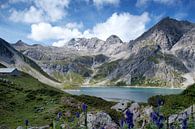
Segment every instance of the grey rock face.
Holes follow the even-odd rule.
[[[133,40],[128,43],[123,42],[120,38],[115,35],[112,35],[105,41],[95,38],[88,39],[84,38],[75,38],[66,43],[64,47],[58,48],[49,46],[33,45],[27,45],[20,41],[13,46],[18,50],[35,61],[43,70],[52,75],[57,72],[60,76],[64,76],[69,72],[73,72],[80,75],[89,82],[93,82],[93,84],[114,85],[121,82],[127,85],[140,85],[155,86],[159,85],[162,86],[181,87],[195,82],[195,44],[195,24],[185,21],[179,21],[166,17],[150,29],[135,40]],[[11,53],[6,53],[10,55],[11,57]],[[189,83],[183,83],[187,81]]]
[[[106,42],[109,44],[122,43],[123,43],[121,39],[117,36],[116,35],[112,35],[106,39]]]
[[[176,122],[176,121],[181,124],[182,120],[186,119],[187,117],[189,119],[193,113],[193,117],[195,117],[195,113],[194,115],[195,111],[195,105],[193,105],[189,107],[183,111],[177,114],[172,114],[174,115],[169,116],[168,120],[169,124]]]
[[[87,124],[89,129],[94,129],[92,128],[98,129],[102,129],[104,126],[104,128],[107,127],[105,128],[110,129],[110,127],[113,127],[113,129],[117,128],[115,129],[117,129],[118,126],[113,122],[112,121],[111,117],[106,113],[104,112],[100,112],[94,113],[90,112],[88,113],[87,114],[87,122],[88,122]],[[84,116],[85,115],[81,114],[80,121],[81,125],[84,125]]]
[[[120,102],[110,108],[113,109],[117,111],[122,112],[128,107],[128,103],[131,101],[125,100],[121,100]]]

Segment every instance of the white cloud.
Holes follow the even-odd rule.
[[[67,8],[69,3],[69,0],[35,0],[35,3],[37,7],[38,7],[46,13],[52,21],[55,21],[60,19],[64,16],[66,12],[65,13],[64,8]]]
[[[103,23],[100,23],[95,26],[91,31],[92,35],[93,35],[103,40],[106,40],[109,36],[113,34],[118,36],[124,41],[128,41],[132,39],[134,39],[144,32],[146,28],[145,27],[146,23],[150,20],[148,14],[149,13],[144,13],[141,15],[140,16],[136,15],[132,15],[129,13],[123,13],[119,14],[115,13]],[[84,32],[87,33],[89,32]]]
[[[161,4],[170,5],[180,2],[180,0],[137,0],[136,5],[138,7],[146,6],[149,2],[153,2]]]
[[[80,23],[73,22],[71,23],[66,24],[66,27],[70,29],[77,28],[78,29],[82,29],[83,27],[83,23],[82,22]]]
[[[93,0],[94,4],[98,7],[104,5],[105,4],[118,5],[120,2],[120,0]]]
[[[32,5],[29,9],[29,10],[18,11],[14,10],[11,11],[11,15],[10,15],[9,19],[15,22],[20,22],[31,23],[35,23],[40,22],[44,20],[43,13],[41,10],[39,10],[33,6]]]
[[[15,22],[20,22],[33,23],[49,21],[54,22],[63,18],[66,14],[66,13],[65,9],[68,8],[68,7],[70,0],[25,0],[27,1],[21,0],[12,0],[9,2],[13,3],[24,2],[32,2],[33,7],[32,5],[30,8],[20,11],[22,10],[12,10],[11,12],[10,19],[14,21]],[[27,17],[23,19],[22,17]]]
[[[72,29],[66,27],[54,26],[50,25],[52,24],[46,23],[42,22],[44,23],[40,23],[31,25],[31,34],[27,37],[36,41],[40,41],[52,39],[59,40],[69,41],[71,39],[75,37],[79,37],[83,34],[76,28],[72,28]],[[56,46],[61,46],[58,44],[56,44]]]
[[[146,11],[145,13],[144,13],[140,15],[133,15],[129,13],[123,13],[119,14],[115,13],[105,21],[106,22],[96,24],[92,29],[88,29],[83,32],[80,31],[77,23],[69,23],[65,26],[52,26],[52,25],[48,23],[44,23],[34,24],[31,26],[31,34],[27,37],[34,40],[39,41],[48,40],[53,39],[57,41],[52,44],[55,46],[62,46],[71,39],[74,38],[80,38],[82,37],[87,38],[96,37],[105,40],[111,35],[118,35],[122,40],[127,42],[138,37],[140,35],[146,30],[146,25],[149,20],[150,20],[149,15]]]

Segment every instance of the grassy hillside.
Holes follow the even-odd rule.
[[[190,86],[180,94],[176,95],[172,95],[158,96],[154,96],[150,98],[149,97],[148,103],[154,106],[157,106],[157,101],[160,97],[165,102],[161,109],[164,115],[168,116],[172,114],[177,113],[184,110],[185,109],[194,104],[195,104],[195,84]]]
[[[0,114],[1,118],[0,121],[0,125],[5,125],[12,128],[15,128],[20,125],[24,125],[24,120],[27,119],[30,121],[30,125],[36,126],[43,125],[51,124],[54,119],[55,119],[58,112],[69,113],[73,116],[76,112],[81,110],[80,107],[83,102],[88,103],[90,110],[102,110],[106,109],[106,110],[110,109],[111,103],[99,98],[86,96],[81,97],[70,95],[59,90],[46,85],[40,82],[36,79],[22,72],[22,75],[18,77],[8,76],[0,77]],[[116,118],[116,111],[109,110],[111,116]],[[100,103],[102,103],[106,106],[102,107]],[[65,115],[64,117],[68,119],[69,117]]]

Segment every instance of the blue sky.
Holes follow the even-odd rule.
[[[29,44],[40,43],[46,45],[62,46],[68,41],[72,38],[80,38],[84,37],[86,38],[97,37],[104,40],[113,34],[117,35],[124,41],[128,42],[128,41],[136,38],[164,17],[168,16],[180,20],[188,20],[191,22],[195,22],[195,18],[194,14],[195,10],[195,0],[0,0],[0,37],[10,42],[15,42],[20,39]]]

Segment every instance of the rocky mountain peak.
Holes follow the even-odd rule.
[[[164,18],[153,27],[153,29],[156,29],[161,30],[167,33],[170,33],[170,31],[175,31],[179,33],[183,33],[190,30],[191,28],[192,26],[193,28],[193,24],[187,21],[178,21],[178,20],[167,17],[165,18]]]
[[[21,40],[19,40],[14,44],[17,46],[26,46],[28,45]]]
[[[149,42],[155,45],[159,45],[165,50],[169,50],[179,41],[182,36],[193,28],[195,27],[195,25],[192,23],[185,21],[178,21],[178,20],[167,17],[160,21],[154,26],[146,32],[143,34],[137,39],[136,38],[136,42]]]
[[[112,35],[106,39],[106,42],[110,44],[120,43],[124,43],[123,42],[119,37],[115,35]]]

